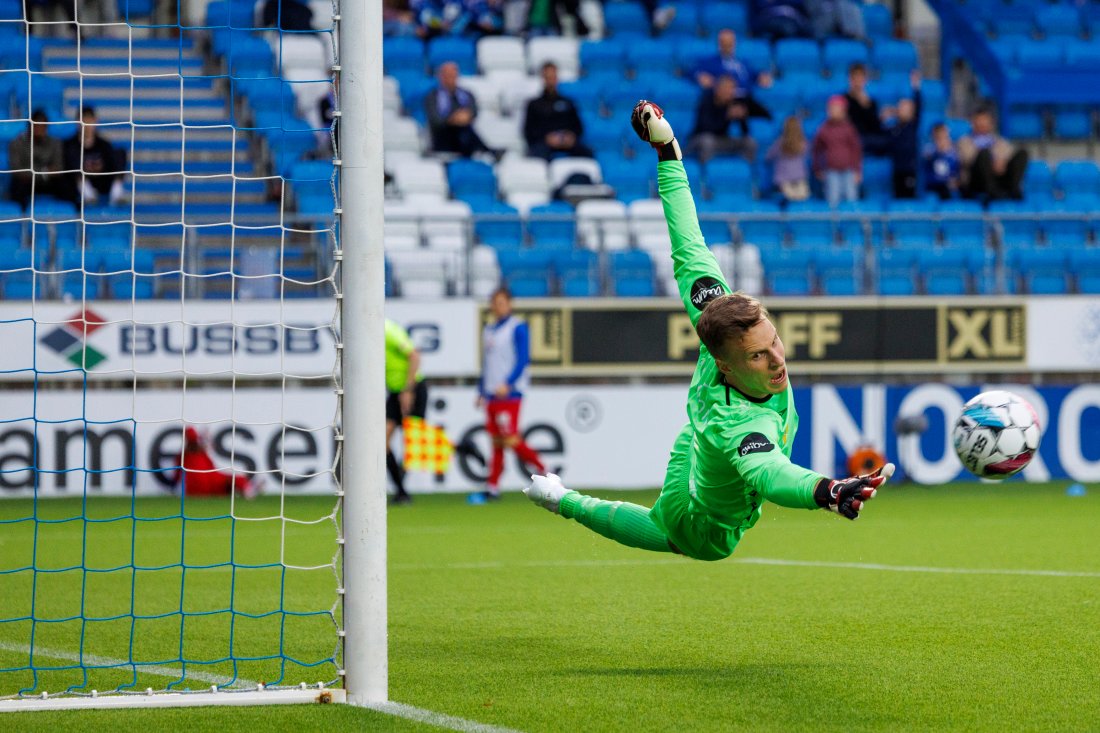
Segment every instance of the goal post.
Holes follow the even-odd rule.
[[[0,19],[0,199],[0,230],[7,240],[0,256],[0,679],[0,711],[345,702],[372,707],[388,700],[382,200],[382,0],[332,0],[330,17],[315,1],[313,31],[280,29],[253,0],[182,1],[178,18],[162,17],[162,2],[125,3],[122,17],[92,13],[75,1],[71,19],[62,14]]]

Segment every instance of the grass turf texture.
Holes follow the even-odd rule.
[[[904,572],[851,568],[748,564],[747,558],[864,563],[914,567],[1100,572],[1100,488],[1083,497],[1065,497],[1063,484],[1044,486],[1013,483],[1002,486],[888,487],[855,524],[825,514],[769,507],[731,560],[708,564],[623,548],[509,495],[499,504],[468,507],[459,496],[424,497],[390,513],[391,699],[481,722],[532,731],[803,730],[1092,730],[1100,728],[1100,590],[1100,577]],[[417,730],[424,726],[342,706],[2,714],[0,724],[16,729],[153,727],[194,731],[231,728]],[[80,546],[78,523],[70,523],[38,552],[42,563],[61,547]],[[294,499],[287,511],[315,518],[331,508],[331,500]],[[314,650],[331,644],[331,630],[304,629],[296,643]],[[331,536],[306,533],[304,557],[326,557]],[[224,644],[207,635],[186,642],[195,654],[224,652]],[[257,558],[270,555],[273,540],[259,531],[245,543]],[[178,603],[178,580],[142,592]],[[275,500],[263,499],[246,507],[251,515],[277,514]],[[21,599],[0,593],[0,614],[8,618]],[[650,504],[653,491],[608,495]],[[78,501],[45,504],[52,513],[79,510]],[[0,502],[0,515],[10,519],[26,503]],[[11,624],[0,624],[0,643],[18,642]],[[105,551],[127,537],[101,537],[94,549]],[[0,557],[17,552],[6,527]],[[196,504],[195,512],[216,513],[215,503]],[[331,591],[319,574],[311,592]],[[205,546],[222,547],[212,529]],[[60,605],[73,590],[56,589]],[[327,595],[313,605],[328,608]]]

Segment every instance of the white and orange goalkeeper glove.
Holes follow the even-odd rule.
[[[664,116],[662,109],[654,103],[644,100],[639,100],[632,113],[631,120],[632,126],[639,137],[657,150],[660,160],[682,160],[681,151],[670,124]]]
[[[836,480],[823,479],[815,489],[815,501],[820,507],[839,514],[851,521],[858,518],[865,502],[874,498],[878,489],[894,474],[895,465],[887,462],[883,467],[871,474]]]

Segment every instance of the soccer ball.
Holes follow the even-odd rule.
[[[1006,391],[991,391],[979,394],[967,402],[953,429],[953,440],[957,455],[967,470],[981,478],[1000,480],[1016,474],[1030,462],[1038,448],[1041,436],[1041,428],[1035,411],[1030,404],[1018,396]]]

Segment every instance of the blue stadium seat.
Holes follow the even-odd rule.
[[[694,3],[686,2],[676,3],[676,15],[662,33],[666,40],[673,37],[693,37],[698,34],[700,22],[698,7]]]
[[[975,260],[981,263],[981,253],[957,248],[943,248],[929,247],[921,249],[917,252],[917,262],[924,284],[924,291],[930,295],[962,295],[971,292],[970,273],[980,269],[980,264],[975,267]]]
[[[550,294],[552,273],[552,255],[548,252],[542,252],[530,249],[503,250],[497,253],[502,278],[514,295],[518,297],[545,297]]]
[[[816,42],[804,39],[782,39],[775,44],[774,55],[776,67],[783,76],[803,74],[804,75],[819,76],[821,72],[821,64],[820,51]]]
[[[747,197],[727,196],[721,196],[711,200],[705,200],[697,202],[697,210],[700,217],[700,225],[705,241],[710,245],[730,242],[734,239],[731,225],[733,221],[732,214],[752,205],[752,199]]]
[[[892,161],[888,158],[868,156],[864,158],[862,189],[864,199],[888,200],[893,196],[892,179]]]
[[[715,41],[708,39],[680,37],[673,42],[675,65],[681,75],[688,79],[701,60],[717,53]]]
[[[811,199],[800,202],[791,202],[787,207],[788,214],[795,215],[788,219],[788,228],[793,246],[797,248],[809,249],[830,247],[836,242],[831,210],[825,201]]]
[[[238,39],[228,50],[226,57],[230,75],[236,78],[261,77],[269,76],[272,72],[275,57],[267,43],[260,38]]]
[[[836,226],[838,235],[841,241],[849,246],[862,247],[870,234],[872,240],[877,241],[882,239],[882,226],[878,217],[884,214],[884,208],[881,200],[874,199],[863,201],[843,202],[837,207],[837,212],[843,214],[865,214],[866,218],[839,218]]]
[[[428,45],[427,59],[429,68],[434,72],[442,63],[450,61],[456,63],[461,74],[474,75],[478,72],[475,41],[471,38],[452,36],[441,36],[431,40]]]
[[[769,110],[775,119],[781,120],[787,116],[796,112],[802,102],[802,90],[797,84],[791,83],[787,80],[778,80],[769,88],[759,88],[754,91],[754,96],[763,106]]]
[[[751,38],[739,38],[737,43],[736,56],[756,73],[767,72],[771,71],[774,65],[772,57],[772,47],[766,40]]]
[[[837,78],[846,78],[849,66],[854,63],[866,63],[868,59],[868,50],[866,45],[858,41],[847,39],[829,39],[825,41],[822,56],[822,63],[832,77]]]
[[[783,239],[785,226],[779,217],[779,205],[774,201],[751,201],[742,211],[746,213],[752,213],[764,218],[749,220],[742,219],[738,220],[737,225],[742,242],[758,245],[762,251],[776,249],[781,245]]]
[[[1062,44],[1054,42],[1027,40],[1019,45],[1016,57],[1017,64],[1021,69],[1032,70],[1056,70],[1065,66],[1065,56]]]
[[[877,292],[881,295],[892,295],[896,296],[913,295],[917,292],[916,283],[915,262],[917,254],[916,250],[903,250],[883,247],[878,250],[876,260],[877,279]]]
[[[871,65],[879,69],[880,73],[885,74],[896,73],[907,74],[913,69],[919,68],[919,62],[916,50],[912,43],[907,41],[886,39],[876,41],[871,51]]]
[[[584,132],[582,141],[594,150],[612,152],[621,157],[624,147],[624,136],[629,133],[633,137],[633,132],[629,130],[629,125],[621,119],[611,119],[598,117],[592,118],[581,116],[584,123]]]
[[[1035,21],[1040,30],[1046,37],[1056,39],[1059,43],[1063,40],[1080,36],[1082,29],[1081,18],[1076,8],[1066,5],[1048,5],[1037,9],[1035,13]]]
[[[674,47],[663,39],[649,38],[638,38],[632,40],[626,47],[626,65],[635,71],[650,72],[654,69],[671,69],[674,65]],[[640,74],[643,78],[646,74]]]
[[[772,294],[779,296],[805,296],[813,293],[812,267],[813,255],[811,251],[799,249],[761,250],[761,253],[767,290]]]
[[[1065,58],[1067,67],[1074,69],[1094,69],[1100,67],[1100,43],[1085,41],[1066,41],[1065,46]],[[1094,40],[1097,34],[1093,32]],[[1100,6],[1097,7],[1100,12]]]
[[[383,38],[383,59],[384,67],[387,73],[417,71],[423,73],[425,68],[425,54],[424,43],[418,38],[403,36],[391,36]]]
[[[516,248],[522,245],[523,239],[522,222],[516,209],[503,203],[482,199],[471,199],[469,202],[475,215],[486,215],[498,218],[493,219],[476,221],[474,228],[478,240],[499,250]]]
[[[655,294],[653,278],[653,263],[648,253],[640,250],[625,250],[611,253],[611,273],[613,293],[618,296],[635,297],[648,297]]]
[[[1003,66],[1007,68],[1016,67],[1018,60],[1018,50],[1021,45],[1030,41],[1029,37],[1025,35],[1011,35],[999,37],[989,43],[994,55],[1001,64]]]
[[[745,159],[728,157],[718,157],[711,160],[706,166],[706,181],[707,187],[713,197],[720,192],[730,192],[751,197],[753,189],[753,179],[751,166]]]
[[[546,204],[532,207],[528,212],[527,231],[535,247],[542,250],[551,249],[569,249],[574,247],[576,243],[575,221],[573,207],[562,201],[555,201]]]
[[[1033,294],[1063,294],[1068,292],[1068,286],[1066,266],[1067,256],[1065,251],[1057,249],[1033,249],[1029,250],[1012,250],[1006,257],[1006,266],[1019,276],[1026,292]]]
[[[585,41],[580,45],[579,54],[579,59],[582,70],[586,73],[591,73],[594,69],[609,70],[621,73],[627,68],[626,59],[626,43],[618,38],[609,38],[601,41]]]
[[[706,35],[712,35],[725,28],[730,28],[740,35],[747,35],[749,29],[748,16],[746,5],[741,3],[721,2],[703,2],[701,10],[700,24]]]
[[[597,254],[589,250],[583,249],[575,249],[558,252],[554,256],[554,267],[559,276],[561,283],[561,295],[568,297],[592,297],[600,295],[599,270],[599,259]]]
[[[1100,5],[1093,3],[1085,3],[1081,9],[1081,19],[1086,31],[1091,38],[1095,38],[1100,37]]]
[[[1035,139],[1042,138],[1045,133],[1045,123],[1042,112],[1039,108],[1028,106],[1013,106],[1011,110],[1005,125],[1005,135],[1011,138],[1022,139]]]
[[[1049,202],[1042,207],[1043,212],[1042,225],[1046,239],[1052,247],[1072,249],[1084,246],[1087,241],[1089,228],[1088,213],[1094,210],[1096,200],[1095,194],[1081,190],[1076,196],[1060,201]]]
[[[1032,7],[1026,3],[1017,5],[1000,5],[997,9],[996,14],[989,18],[989,27],[998,36],[1013,34],[1018,35],[1030,35],[1034,28]]]
[[[893,218],[890,223],[890,230],[895,244],[900,247],[912,247],[926,249],[935,244],[938,226],[933,216],[936,209],[936,204],[926,200],[899,200],[888,203],[890,215],[901,214],[906,217]]]
[[[602,154],[598,156],[604,181],[615,189],[616,197],[627,203],[635,200],[651,198],[655,192],[656,188],[651,178],[653,167],[649,161],[638,157],[627,159],[617,155]]]
[[[890,9],[879,3],[867,3],[862,6],[863,19],[866,33],[868,37],[874,39],[878,43],[885,39],[892,37],[894,23]]]
[[[1055,187],[1066,193],[1072,192],[1079,193],[1088,193],[1100,195],[1100,169],[1095,162],[1087,160],[1068,160],[1060,162],[1055,170],[1054,179]]]
[[[1092,114],[1090,108],[1058,106],[1054,111],[1053,133],[1056,138],[1082,140],[1090,137],[1094,128]]]
[[[1046,160],[1030,160],[1023,179],[1022,188],[1026,200],[1046,200],[1052,197],[1054,185],[1053,174]]]
[[[935,122],[944,116],[946,112],[947,96],[942,80],[924,80],[921,84],[922,106],[922,118]]]
[[[633,2],[609,2],[604,5],[604,24],[612,36],[636,35],[650,36],[650,21],[641,5]]]
[[[960,247],[972,249],[980,249],[985,246],[985,225],[982,218],[983,212],[981,205],[975,201],[952,200],[940,203],[939,210],[942,215],[947,215],[942,220],[941,227],[944,245],[950,247]]]
[[[497,187],[497,180],[492,166],[484,162],[467,159],[458,159],[451,162],[447,167],[447,178],[450,191],[455,198],[465,200],[476,196],[495,198]]]
[[[0,247],[0,251],[9,251],[20,245],[24,239],[25,215],[19,205],[8,201],[0,201],[0,239],[6,243],[4,247]]]
[[[1069,252],[1069,267],[1076,281],[1077,292],[1091,294],[1100,294],[1100,249],[1093,248],[1089,249],[1078,248]]]
[[[814,254],[814,266],[824,294],[834,296],[848,296],[859,295],[863,292],[862,277],[863,273],[862,262],[862,250],[834,249],[818,249]]]

